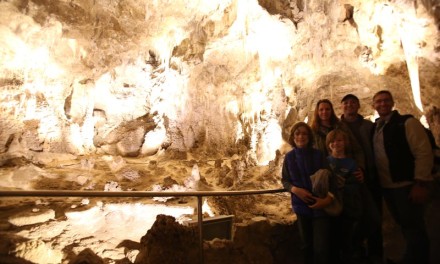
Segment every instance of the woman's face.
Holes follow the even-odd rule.
[[[318,105],[318,116],[321,121],[330,121],[330,119],[332,111],[330,104],[326,103],[327,102],[323,102]]]
[[[299,126],[294,132],[294,141],[296,145],[298,148],[302,148],[306,147],[309,142],[309,135],[308,130],[303,126]]]

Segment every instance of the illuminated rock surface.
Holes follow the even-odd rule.
[[[310,120],[316,101],[325,98],[331,99],[340,115],[339,102],[345,93],[355,93],[361,100],[361,113],[368,118],[375,115],[370,105],[374,92],[385,88],[393,91],[398,111],[425,118],[440,143],[440,94],[439,41],[440,1],[432,0],[351,0],[347,1],[327,0],[153,0],[89,1],[7,0],[0,3],[0,189],[49,190],[193,190],[235,190],[280,188],[280,160],[288,148],[285,142],[290,127],[297,121]],[[82,258],[135,261],[137,246],[117,247],[125,239],[138,242],[148,229],[140,229],[135,235],[127,231],[101,228],[105,220],[90,231],[118,232],[117,239],[101,238],[84,233],[77,235],[70,233],[72,223],[65,220],[71,210],[86,214],[118,202],[123,209],[105,211],[98,219],[127,216],[127,207],[141,213],[145,204],[163,203],[153,199],[93,199],[85,205],[79,199],[44,199],[43,205],[34,201],[40,198],[1,199],[0,231],[7,237],[0,246],[1,256],[10,252],[27,261],[49,262],[40,252],[51,251],[55,262],[73,260],[80,262]],[[235,214],[239,224],[260,214],[284,224],[294,221],[287,194],[265,196],[208,198],[214,214]],[[40,224],[17,227],[6,221],[12,215],[31,212],[34,208],[55,210],[55,218]],[[196,207],[193,197],[167,200],[167,205]],[[54,240],[44,235],[50,228],[57,230]],[[200,181],[194,181],[194,165],[198,166]],[[157,213],[152,213],[148,223],[153,222]],[[23,248],[35,248],[24,254]]]

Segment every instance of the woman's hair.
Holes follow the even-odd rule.
[[[317,131],[321,123],[318,112],[320,104],[325,103],[329,105],[331,110],[330,123],[333,125],[339,121],[338,117],[336,115],[334,110],[333,105],[330,100],[326,99],[323,99],[318,101],[315,107],[314,113],[313,114],[313,118],[310,126],[313,131]]]
[[[328,153],[331,153],[331,149],[329,147],[330,143],[335,141],[336,137],[341,136],[343,137],[345,148],[345,154],[349,153],[351,147],[350,144],[349,137],[347,133],[340,129],[334,129],[327,134],[326,139],[326,148],[328,149]]]
[[[307,128],[306,129],[308,134],[308,138],[309,140],[307,144],[307,147],[311,148],[313,145],[313,133],[311,128],[307,123],[303,122],[297,122],[291,129],[290,135],[288,140],[290,145],[296,148],[297,147],[294,141],[294,134],[297,129],[301,127]]]

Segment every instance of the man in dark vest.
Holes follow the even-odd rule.
[[[424,205],[429,195],[429,187],[433,180],[431,173],[433,165],[433,153],[428,137],[421,123],[413,117],[408,115],[400,115],[398,111],[393,111],[394,103],[392,94],[385,89],[376,93],[373,97],[373,107],[379,115],[374,125],[374,129],[372,133],[374,154],[380,182],[386,204],[395,221],[400,225],[406,244],[406,248],[403,258],[403,263],[429,263],[429,242],[424,223]]]

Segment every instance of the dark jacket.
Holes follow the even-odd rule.
[[[341,121],[345,123],[350,130],[351,130],[354,137],[361,147],[363,151],[365,159],[365,180],[366,184],[370,186],[379,184],[378,179],[374,158],[374,153],[372,143],[371,134],[372,130],[374,133],[373,126],[374,123],[369,120],[364,119],[362,115],[358,114],[357,120],[353,122],[349,122],[345,120],[344,115],[341,116]]]
[[[312,148],[296,148],[286,154],[283,165],[282,174],[282,183],[285,189],[290,191],[291,187],[294,186],[306,189],[312,192],[312,184],[310,178],[311,175],[321,168],[324,168],[324,160],[322,154],[319,150]],[[293,210],[298,215],[318,216],[327,215],[321,210],[314,210],[310,208],[298,197],[295,194],[291,193],[291,198]]]

